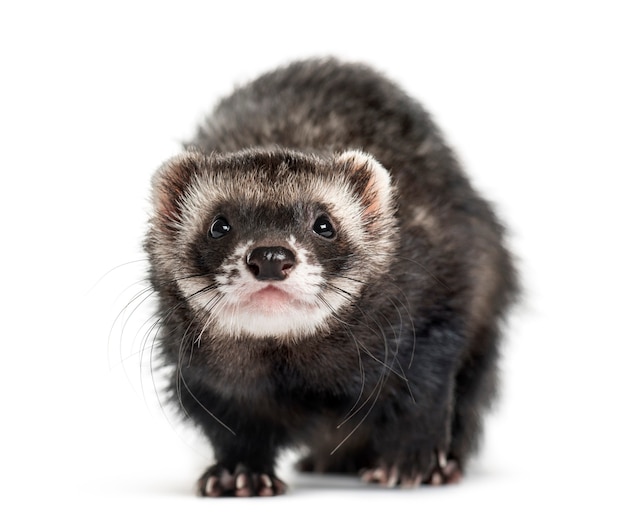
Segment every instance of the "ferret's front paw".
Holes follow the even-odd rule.
[[[233,471],[219,464],[208,467],[206,472],[200,477],[197,483],[197,491],[200,496],[209,497],[236,496],[240,497],[263,496],[273,496],[285,493],[286,489],[286,484],[275,476],[273,472],[262,472],[252,471],[242,465],[238,465]]]
[[[462,477],[462,472],[457,461],[451,459],[442,452],[434,453],[432,458],[422,465],[391,464],[382,464],[375,468],[363,470],[360,474],[363,481],[393,487],[399,486],[404,487],[414,487],[424,484],[437,485],[458,483]]]

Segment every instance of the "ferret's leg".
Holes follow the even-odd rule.
[[[226,403],[218,397],[205,390],[184,388],[179,392],[179,399],[184,412],[197,424],[201,427],[211,443],[216,461],[197,481],[197,491],[199,495],[211,497],[228,496],[270,496],[282,494],[286,491],[286,485],[274,473],[277,453],[284,443],[285,436],[276,420],[266,421],[255,412],[249,411],[243,412],[238,408]]]
[[[438,327],[430,329],[416,340],[410,371],[402,373],[410,378],[406,383],[400,383],[400,372],[388,374],[388,389],[394,395],[385,397],[385,388],[381,392],[380,406],[372,422],[372,448],[377,456],[376,465],[360,474],[365,481],[391,486],[416,486],[423,483],[437,484],[457,482],[462,477],[458,463],[449,459],[456,371],[465,340],[451,329]]]
[[[450,448],[450,458],[456,461],[463,469],[471,453],[477,450],[482,432],[483,416],[495,396],[497,387],[497,366],[499,337],[495,329],[485,327],[479,331],[474,340],[471,355],[460,370],[456,378],[455,404],[452,428],[452,438]]]
[[[268,445],[268,441],[261,441],[257,435],[240,433],[234,436],[230,435],[211,439],[217,462],[206,470],[197,482],[197,491],[199,495],[208,497],[235,496],[245,497],[254,496],[272,496],[282,494],[286,491],[286,484],[276,476],[274,471],[275,449]],[[260,438],[265,439],[265,434]]]

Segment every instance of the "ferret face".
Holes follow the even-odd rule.
[[[154,178],[154,212],[146,246],[159,282],[170,285],[191,312],[203,334],[214,337],[267,337],[296,339],[328,329],[341,310],[355,302],[368,283],[388,272],[396,245],[395,222],[393,216],[393,198],[388,172],[368,155],[353,151],[325,159],[289,152],[270,152],[248,151],[224,156],[206,156],[186,153],[164,165]]]

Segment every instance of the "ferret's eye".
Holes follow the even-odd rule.
[[[317,234],[327,239],[331,239],[335,237],[336,233],[334,228],[332,224],[329,219],[325,216],[320,216],[315,220],[313,227],[313,231]]]
[[[219,239],[226,235],[231,229],[230,225],[225,218],[221,217],[217,217],[212,223],[209,231],[209,236],[214,239]]]

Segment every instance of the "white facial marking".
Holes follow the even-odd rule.
[[[248,335],[259,337],[284,337],[295,338],[312,334],[322,329],[333,312],[338,310],[347,302],[347,296],[337,292],[324,292],[323,268],[313,261],[310,253],[291,236],[285,241],[296,256],[296,263],[284,281],[258,281],[248,269],[245,258],[252,245],[251,241],[240,244],[224,262],[215,276],[216,288],[203,291],[207,283],[193,278],[183,280],[180,285],[194,308],[208,315],[209,321],[215,331],[234,337]],[[346,289],[349,293],[355,289]]]
[[[189,188],[181,198],[179,213],[167,229],[154,227],[154,240],[159,249],[159,262],[161,270],[175,281],[207,335],[239,337],[245,336],[285,338],[293,339],[322,332],[331,325],[330,318],[339,314],[346,305],[357,299],[365,281],[387,269],[395,237],[389,234],[395,224],[390,211],[392,192],[389,182],[389,173],[372,157],[359,151],[345,152],[344,159],[361,168],[368,167],[372,174],[366,206],[361,195],[355,194],[353,186],[335,170],[327,177],[285,177],[283,185],[269,184],[260,176],[259,184],[240,184],[238,178],[221,175],[218,161],[216,167],[195,173]],[[345,244],[356,246],[367,254],[367,265],[350,264],[337,275],[326,272],[314,251],[308,252],[294,234],[281,242],[294,252],[296,262],[284,281],[258,281],[249,269],[245,259],[255,242],[250,241],[239,243],[213,274],[196,275],[198,270],[182,253],[206,236],[207,219],[217,214],[224,203],[235,199],[253,206],[268,200],[285,207],[310,202],[324,204]],[[416,220],[425,224],[428,215],[416,216]]]

